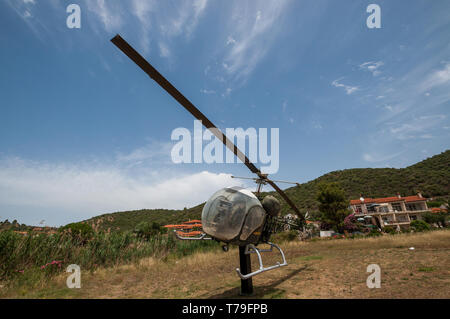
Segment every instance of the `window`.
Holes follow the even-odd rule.
[[[378,212],[385,213],[389,212],[389,210],[387,206],[380,206],[378,210],[380,211]]]
[[[367,205],[366,208],[367,206],[367,211],[370,212],[375,212],[375,207],[371,205]]]
[[[362,213],[362,210],[361,205],[356,205],[355,208],[355,212],[358,213]]]
[[[400,203],[395,203],[391,204],[394,211],[402,211],[402,208]]]
[[[412,211],[416,211],[421,210],[421,205],[416,203],[412,203],[414,204],[407,204],[406,206],[407,210]]]

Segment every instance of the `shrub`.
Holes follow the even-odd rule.
[[[368,233],[365,235],[368,237],[374,237],[381,236],[382,234],[381,232],[375,229],[373,229]]]
[[[431,229],[431,227],[429,224],[422,220],[413,220],[415,221],[411,221],[410,226],[413,231],[418,232],[427,231]]]
[[[92,227],[89,224],[85,223],[72,223],[60,228],[60,231],[64,233],[68,233],[74,238],[79,240],[83,243],[85,243],[94,236],[94,231]]]
[[[298,232],[294,230],[289,230],[291,231],[286,231],[278,233],[274,235],[273,236],[273,240],[278,242],[291,241],[292,241],[298,238]]]
[[[355,214],[351,214],[347,216],[346,216],[344,220],[344,230],[351,231],[349,232],[359,230],[358,224],[356,219]]]
[[[447,223],[447,219],[449,214],[444,212],[440,212],[438,213],[426,213],[422,215],[423,220],[427,223],[431,225],[436,224],[439,226],[446,227]]]
[[[161,233],[162,232],[161,227],[158,223],[154,222],[151,224],[147,222],[141,222],[135,227],[134,232],[138,238],[148,239],[151,237]]]
[[[395,228],[391,226],[385,226],[383,230],[385,233],[390,234],[396,234],[397,232]]]

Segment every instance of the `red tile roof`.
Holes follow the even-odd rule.
[[[409,202],[422,201],[426,201],[426,198],[421,197],[417,195],[413,195],[415,196],[397,197],[399,196],[380,198],[365,198],[363,202],[362,203],[360,199],[352,200],[350,202],[351,205],[358,205],[364,203],[366,204],[379,203],[377,204],[392,202],[398,202],[402,201]]]
[[[440,208],[434,207],[435,208],[431,208],[432,213],[436,213],[445,212],[443,213],[447,212],[447,209]]]
[[[203,222],[200,220],[189,220],[191,221],[186,221],[182,223],[185,224],[189,224],[194,223],[194,224]]]

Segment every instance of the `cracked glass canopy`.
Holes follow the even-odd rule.
[[[234,241],[245,241],[257,230],[263,226],[265,216],[265,212],[260,202],[254,194],[250,191],[241,187],[232,187],[219,190],[208,200],[203,209],[202,214],[202,219],[203,231],[207,234],[226,243]]]

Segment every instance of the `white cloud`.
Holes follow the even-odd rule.
[[[280,17],[286,10],[290,1],[286,0],[279,1],[253,1],[244,3],[241,1],[235,1],[233,7],[231,16],[229,20],[229,24],[226,28],[227,35],[232,34],[233,37],[228,36],[226,44],[224,62],[229,66],[226,70],[228,74],[236,79],[245,79],[254,69],[266,55],[280,30],[276,23],[280,21]]]
[[[151,142],[144,146],[133,150],[127,154],[119,153],[116,155],[116,159],[118,162],[135,164],[136,163],[141,163],[149,160],[161,162],[168,162],[173,144],[171,143],[164,143],[155,141],[151,141]]]
[[[200,92],[204,94],[214,94],[217,92],[213,90],[201,89]]]
[[[123,24],[123,20],[121,14],[122,11],[119,3],[114,2],[114,5],[111,5],[112,2],[107,2],[104,0],[86,0],[85,3],[88,10],[98,16],[103,27],[107,32],[111,32],[120,28]]]
[[[190,38],[206,8],[208,1],[206,0],[182,0],[184,1],[178,2],[176,6],[171,6],[171,10],[169,14],[167,10],[162,8],[154,18],[156,19],[163,33],[168,37],[175,37],[183,34],[186,38]]]
[[[222,97],[226,97],[230,95],[232,91],[232,90],[231,88],[227,88],[223,94],[222,93]]]
[[[226,44],[226,45],[235,44],[236,42],[236,41],[233,37],[229,36],[228,37]]]
[[[443,68],[439,70],[433,72],[429,75],[427,77],[422,83],[421,86],[421,90],[424,91],[432,89],[432,88],[446,84],[450,82],[450,63],[447,62]],[[429,94],[427,91],[426,95],[429,96]]]
[[[132,12],[139,20],[143,26],[147,28],[150,27],[151,20],[150,13],[154,12],[156,9],[157,4],[156,1],[150,0],[133,0],[132,3]]]
[[[43,21],[36,17],[35,12],[35,8],[36,2],[33,0],[5,0],[5,3],[8,4],[11,9],[16,12],[16,13],[25,23],[37,38],[41,41],[45,43],[46,41],[45,37],[52,32],[50,30]]]
[[[167,58],[171,58],[170,49],[171,39],[177,37],[181,36],[189,40],[192,36],[208,4],[208,0],[186,0],[178,1],[175,6],[167,1],[145,0],[133,0],[131,8],[131,13],[138,18],[140,24],[141,34],[139,35],[142,48],[144,52],[150,49],[151,38],[156,39],[158,44],[160,55]]]
[[[438,114],[436,115],[428,115],[424,116],[414,117],[410,119],[405,123],[401,124],[394,123],[390,125],[389,131],[392,137],[399,140],[405,140],[419,138],[431,138],[432,136],[428,131],[440,126],[438,125],[448,117],[442,114]]]
[[[369,61],[371,62],[366,62],[359,65],[360,69],[371,72],[373,76],[376,76],[380,74],[382,72],[378,70],[379,68],[380,67],[384,65],[385,64],[381,61],[376,61],[378,62]]]
[[[341,82],[342,78],[335,80],[330,84],[335,87],[340,87],[344,88],[347,94],[349,95],[359,90],[359,87],[355,86],[346,85],[339,82],[340,80]]]
[[[160,56],[165,58],[170,57],[171,53],[168,47],[165,43],[160,42],[159,45]]]
[[[4,207],[15,207],[21,210],[25,210],[26,221],[46,219],[50,225],[52,223],[45,211],[57,211],[60,215],[53,219],[57,219],[59,223],[66,223],[70,221],[86,219],[102,213],[109,212],[147,208],[157,208],[180,209],[193,206],[207,200],[214,191],[236,183],[228,174],[216,174],[205,171],[198,173],[177,175],[154,169],[149,173],[135,177],[120,165],[108,165],[93,163],[86,165],[46,163],[25,160],[18,158],[0,159],[0,206],[4,212]]]
[[[374,152],[370,153],[364,153],[363,156],[362,156],[365,161],[373,163],[386,161],[394,158],[402,154],[404,152],[399,152],[391,154],[382,154],[379,152]]]

